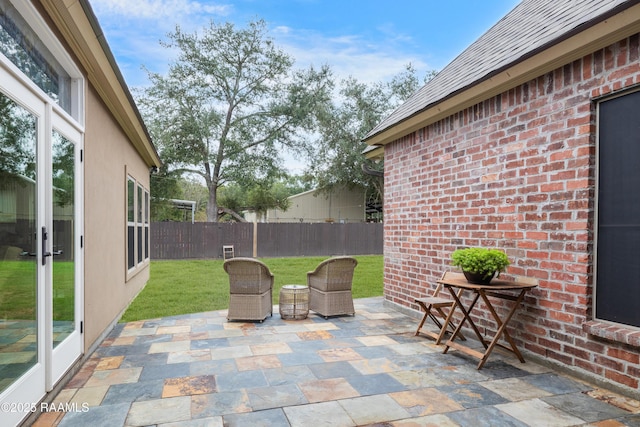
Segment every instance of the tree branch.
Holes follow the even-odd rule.
[[[229,214],[239,222],[248,222],[247,220],[231,209],[223,207],[218,207],[218,217],[220,217],[225,214]]]

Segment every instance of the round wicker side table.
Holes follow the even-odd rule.
[[[309,311],[309,287],[302,285],[283,285],[280,291],[279,298],[279,311],[282,319],[289,320],[299,320],[307,318]]]

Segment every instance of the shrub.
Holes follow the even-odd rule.
[[[471,248],[459,249],[453,252],[451,256],[452,260],[452,265],[459,267],[464,271],[477,274],[482,274],[485,278],[492,277],[495,272],[501,273],[510,263],[506,254],[498,249],[475,248]]]

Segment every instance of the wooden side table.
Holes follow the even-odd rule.
[[[279,298],[279,311],[282,319],[289,320],[299,320],[307,318],[309,311],[309,287],[302,285],[283,285],[280,291]]]
[[[538,285],[495,279],[488,285],[471,284],[464,279],[454,278],[444,278],[437,281],[448,289],[456,305],[450,310],[443,327],[447,327],[451,320],[455,311],[460,310],[463,315],[463,319],[445,344],[444,354],[448,352],[449,348],[453,348],[481,360],[476,369],[482,368],[495,346],[501,347],[514,353],[523,364],[525,361],[516,344],[507,329],[507,325],[518,309],[526,293]],[[484,303],[498,327],[495,336],[490,340],[484,338],[470,316],[470,315],[480,297]],[[469,324],[484,347],[484,352],[478,351],[455,341],[460,334],[460,330],[465,322]],[[509,311],[501,319],[488,297],[511,301],[512,305]],[[474,296],[468,307],[464,306],[456,289],[472,292]],[[503,337],[509,345],[504,345],[498,341]],[[513,291],[513,293],[505,293],[500,291]]]

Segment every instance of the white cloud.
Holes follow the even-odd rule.
[[[363,40],[359,35],[346,35],[328,38],[317,34],[297,33],[290,28],[288,33],[279,33],[275,43],[294,58],[298,66],[303,67],[311,65],[318,67],[329,63],[335,76],[341,79],[352,76],[365,83],[372,83],[387,80],[403,71],[408,63],[411,63],[418,72],[423,74],[432,68],[415,54],[406,53],[395,44],[386,42],[378,43]]]
[[[177,22],[185,32],[202,31],[212,18],[217,21],[230,20],[237,12],[232,6],[221,1],[186,0],[91,0],[92,5],[128,83],[133,86],[147,84],[146,74],[139,67],[144,64],[151,71],[163,73],[176,53],[160,46],[159,40],[167,40],[167,33],[172,32]],[[336,78],[340,79],[352,76],[365,83],[387,80],[402,71],[407,64],[411,63],[421,75],[431,68],[418,53],[408,51],[406,47],[413,48],[410,38],[390,25],[377,29],[377,34],[383,36],[377,40],[358,34],[345,34],[328,36],[318,32],[300,29],[290,25],[280,25],[270,28],[270,34],[276,45],[291,55],[299,67],[330,65]]]
[[[188,0],[93,0],[91,4],[99,15],[104,15],[109,14],[123,16],[129,19],[157,19],[161,17],[170,17],[174,18],[191,15],[199,15],[203,14],[225,16],[229,14],[232,6],[223,4],[205,4],[198,1]]]
[[[206,2],[195,0],[91,0],[91,4],[111,48],[118,61],[119,66],[129,86],[144,86],[148,84],[146,73],[140,69],[143,65],[152,72],[164,73],[171,59],[175,57],[176,52],[160,45],[160,40],[167,40],[167,34],[174,31],[178,23],[185,32],[199,31],[209,24],[210,20],[224,20],[233,11],[232,6],[221,3]]]
[[[277,26],[271,31],[276,34],[283,34],[285,35],[290,33],[291,32],[291,28],[287,26]]]

